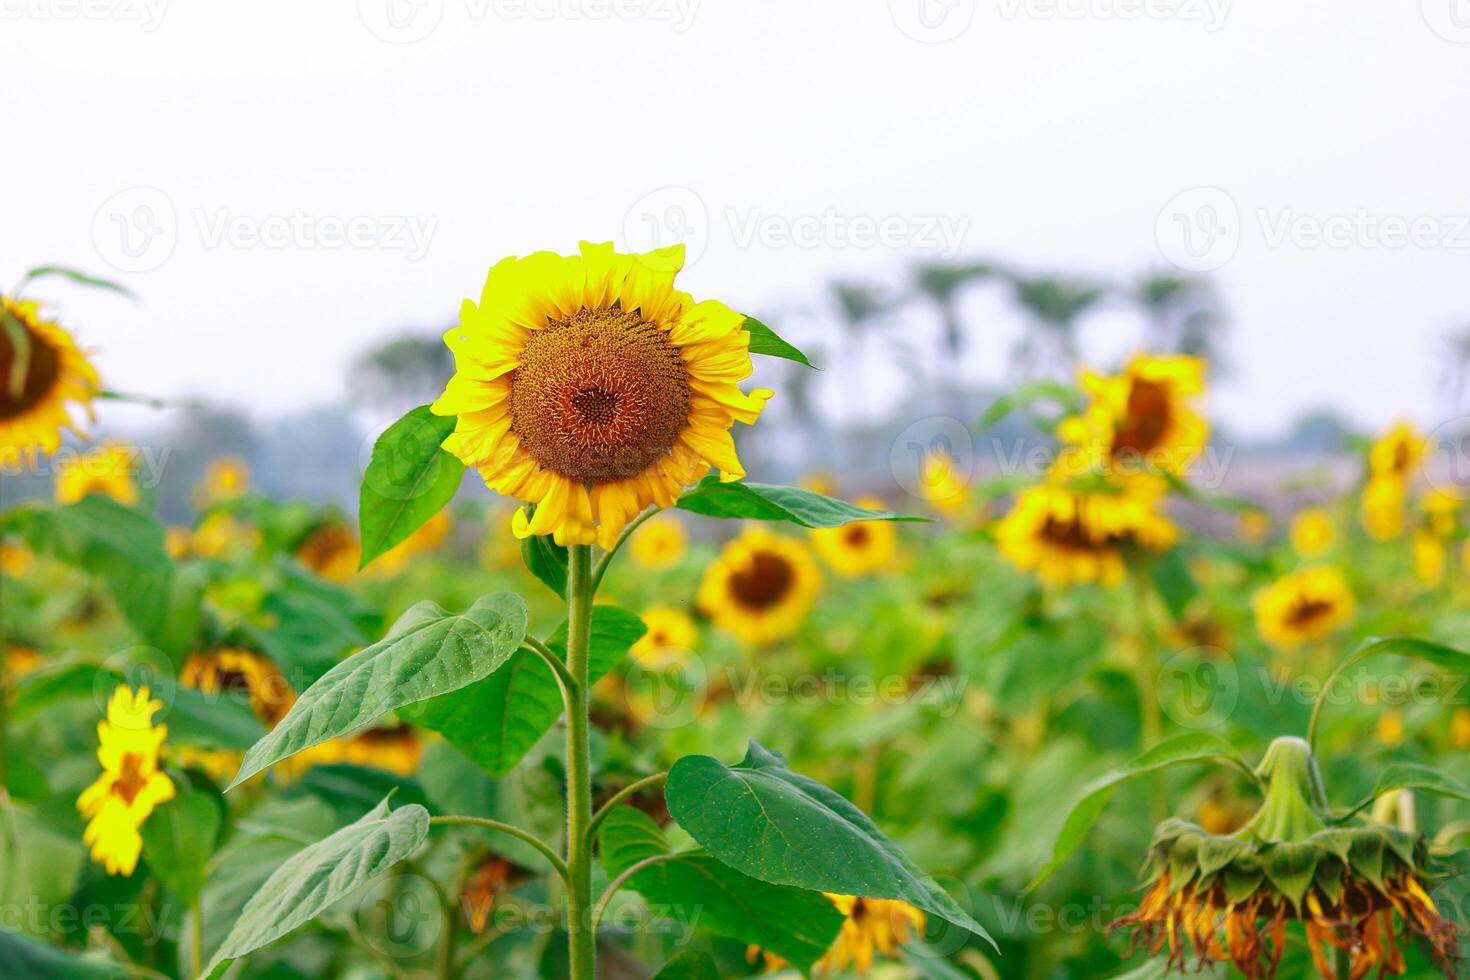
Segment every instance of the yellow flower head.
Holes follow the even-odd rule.
[[[1178,535],[1176,527],[1158,511],[1156,495],[1137,491],[1118,492],[1077,490],[1044,483],[1025,490],[995,530],[1000,552],[1020,570],[1034,572],[1043,583],[1058,585],[1095,582],[1112,585],[1122,581],[1126,570],[1123,550],[1129,546],[1157,552],[1173,547]]]
[[[1206,363],[1200,358],[1182,355],[1135,354],[1116,377],[1083,370],[1078,383],[1092,398],[1083,414],[1064,420],[1058,428],[1058,437],[1081,452],[1064,454],[1059,462],[1067,476],[1099,466],[1117,476],[1152,478],[1156,470],[1181,476],[1190,462],[1203,451],[1209,435],[1209,424],[1194,408],[1195,399],[1205,393]]]
[[[418,768],[424,747],[414,729],[403,722],[371,728],[345,740],[342,746],[342,761],[350,764],[378,769],[404,776],[412,775]]]
[[[1318,557],[1330,549],[1335,541],[1335,528],[1331,514],[1322,507],[1310,507],[1302,510],[1293,517],[1290,530],[1290,535],[1293,548],[1302,558],[1313,558]]]
[[[255,527],[243,523],[229,513],[217,512],[206,516],[187,539],[187,546],[190,553],[207,558],[234,558],[257,549],[261,542],[260,532]],[[186,541],[175,534],[173,547],[183,546]]]
[[[1294,572],[1259,590],[1253,599],[1257,629],[1267,641],[1281,649],[1290,650],[1327,636],[1351,620],[1355,609],[1355,600],[1341,572],[1334,567],[1325,566]]]
[[[464,302],[460,324],[444,336],[456,359],[456,372],[432,411],[459,419],[444,447],[479,472],[493,490],[537,505],[533,517],[519,510],[512,524],[517,537],[551,533],[559,544],[612,544],[629,520],[648,506],[670,507],[682,490],[716,467],[727,480],[744,476],[730,431],[734,422],[754,423],[771,393],[760,389],[746,395],[737,384],[752,373],[744,316],[715,301],[697,302],[673,286],[685,254],[682,245],[641,255],[616,253],[610,244],[582,243],[579,255],[562,256],[547,252],[503,260],[490,270],[479,304]]]
[[[150,700],[146,686],[134,691],[125,684],[117,687],[107,706],[107,719],[98,724],[99,744],[98,757],[104,770],[100,778],[80,794],[76,805],[87,822],[83,842],[90,846],[93,859],[103,864],[109,874],[132,875],[141,852],[142,841],[139,829],[157,805],[174,797],[174,784],[159,769],[157,760],[167,732],[166,726],[152,724],[153,715],[163,707],[161,700]]]
[[[1460,510],[1464,507],[1464,501],[1454,494],[1440,489],[1432,489],[1423,494],[1420,499],[1420,506],[1425,516],[1428,529],[1440,537],[1452,537],[1458,528]]]
[[[205,653],[194,653],[187,656],[179,681],[187,687],[209,694],[238,694],[249,699],[252,709],[267,726],[273,726],[283,718],[295,702],[295,693],[287,679],[270,660],[252,651],[234,647],[224,647]]]
[[[802,488],[824,496],[835,496],[837,492],[837,486],[835,478],[829,473],[824,471],[814,471],[806,474],[799,479],[797,485]]]
[[[1382,435],[1372,444],[1369,455],[1370,472],[1375,477],[1393,477],[1404,483],[1412,479],[1414,469],[1423,458],[1426,447],[1426,438],[1413,423],[1405,421],[1397,424]]]
[[[5,541],[0,543],[0,572],[14,579],[21,579],[30,573],[35,563],[35,555],[27,545],[19,541]]]
[[[350,527],[342,521],[331,520],[321,524],[307,535],[296,548],[296,557],[305,566],[330,581],[345,581],[356,574],[360,557],[360,546]]]
[[[699,606],[718,625],[750,644],[763,644],[780,640],[794,633],[805,619],[820,585],[820,573],[808,549],[796,539],[777,536],[760,528],[751,528],[729,543],[703,576],[698,596]]]
[[[58,502],[67,504],[79,501],[91,493],[100,493],[126,506],[137,504],[139,492],[133,477],[136,453],[133,449],[116,443],[107,443],[68,458],[58,457],[55,484],[55,495]]]
[[[1412,551],[1416,578],[1425,588],[1434,588],[1442,584],[1445,576],[1447,561],[1446,547],[1444,541],[1429,529],[1421,529],[1416,531],[1412,537]]]
[[[876,956],[893,957],[899,955],[899,947],[913,936],[922,935],[927,919],[922,911],[902,901],[823,893],[845,917],[841,930],[830,948],[812,967],[813,976],[827,977],[835,971],[844,972],[850,968],[860,975],[867,976]],[[766,969],[773,972],[788,966],[785,960],[769,952],[763,952]],[[758,947],[751,946],[747,951],[748,958],[752,963],[763,953]]]
[[[698,639],[698,629],[692,618],[683,610],[666,606],[653,606],[643,611],[641,618],[647,627],[647,632],[631,647],[631,653],[635,660],[646,665],[671,657],[681,660],[695,647]]]
[[[1403,534],[1406,523],[1406,504],[1407,490],[1404,481],[1397,476],[1374,474],[1368,481],[1363,490],[1361,515],[1363,527],[1370,537],[1381,541],[1392,540]]]
[[[81,434],[72,421],[71,402],[81,406],[92,419],[91,401],[100,392],[100,382],[95,369],[61,325],[41,318],[37,303],[0,297],[0,308],[8,325],[0,331],[0,454],[7,464],[18,464],[21,458],[33,461],[37,451],[50,454],[61,446],[61,430],[66,429]],[[16,344],[11,327],[17,324],[25,337],[24,345]]]
[[[882,569],[891,563],[897,551],[897,530],[890,521],[858,521],[832,528],[814,529],[811,533],[814,546],[825,562],[839,574],[846,577],[856,577]],[[884,509],[883,502],[874,498],[860,498],[853,502],[858,506],[872,510]]]
[[[661,514],[647,520],[638,529],[628,544],[633,560],[641,567],[653,570],[669,567],[679,561],[686,551],[688,536],[684,524],[673,516]]]
[[[930,452],[922,460],[919,473],[921,496],[928,504],[945,516],[953,517],[965,507],[969,480],[956,471],[954,457],[942,452]]]
[[[243,496],[249,490],[251,473],[249,466],[244,459],[237,456],[228,455],[217,458],[210,463],[206,469],[201,489],[205,503],[210,504],[237,499]]]

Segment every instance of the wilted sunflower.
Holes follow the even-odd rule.
[[[344,521],[330,520],[319,525],[306,535],[296,549],[296,557],[304,565],[328,580],[345,581],[357,573],[360,556],[360,544],[350,528]]]
[[[924,930],[926,918],[922,911],[902,901],[824,893],[845,917],[840,933],[823,957],[813,964],[812,974],[825,977],[836,971],[845,971],[850,967],[859,974],[867,975],[876,956],[897,956],[899,946]],[[782,958],[751,945],[747,951],[747,959],[754,964],[758,957],[763,957],[768,971],[773,972],[790,965]]]
[[[214,459],[207,467],[199,490],[202,502],[206,505],[237,499],[243,496],[249,490],[251,473],[248,463],[239,456],[228,455]]]
[[[432,411],[458,417],[457,428],[443,445],[468,465],[476,466],[490,488],[536,505],[533,517],[518,510],[512,526],[517,537],[551,533],[559,544],[612,544],[630,519],[650,505],[671,506],[680,492],[716,466],[727,480],[744,476],[730,431],[734,422],[754,423],[771,392],[760,389],[746,395],[737,384],[752,373],[744,316],[713,300],[698,303],[672,285],[685,257],[682,245],[637,256],[583,242],[576,257],[543,252],[504,260],[491,268],[479,304],[463,303],[460,324],[444,336],[456,359],[456,372]]]
[[[749,644],[770,643],[793,634],[805,619],[820,584],[820,573],[807,547],[792,538],[776,536],[760,528],[749,528],[738,538],[730,541],[704,574],[698,596],[699,607],[719,625]]]
[[[237,647],[224,647],[212,651],[189,654],[180,675],[180,683],[207,694],[231,693],[246,695],[254,712],[268,727],[272,727],[282,719],[295,702],[295,694],[289,682],[271,661],[258,653]]]
[[[1455,926],[1443,919],[1427,893],[1427,848],[1423,837],[1372,821],[1352,826],[1330,826],[1320,772],[1304,739],[1281,738],[1273,742],[1257,771],[1267,791],[1257,816],[1233,835],[1216,835],[1183,820],[1167,819],[1155,831],[1144,876],[1152,884],[1137,910],[1117,919],[1111,927],[1131,930],[1134,944],[1154,956],[1166,955],[1169,966],[1181,972],[1197,972],[1216,962],[1228,961],[1249,980],[1275,978],[1286,945],[1288,923],[1300,923],[1318,975],[1325,980],[1360,980],[1376,970],[1378,976],[1407,972],[1402,947],[1413,936],[1423,941],[1447,977],[1453,980],[1458,941]],[[1339,976],[1331,960],[1341,951],[1349,963],[1347,976]]]
[[[19,463],[21,458],[33,461],[36,453],[53,453],[60,447],[63,428],[81,434],[74,424],[69,403],[80,405],[91,419],[91,402],[100,392],[100,381],[94,368],[61,325],[42,319],[37,303],[0,297],[0,308],[7,323],[0,331],[0,453],[7,463]],[[18,324],[26,343],[18,346],[10,328]]]
[[[644,610],[641,617],[648,630],[631,648],[631,655],[640,662],[653,662],[672,652],[682,654],[693,649],[698,639],[698,629],[692,618],[682,610],[665,606],[653,606]]]
[[[838,527],[814,529],[811,533],[814,546],[826,563],[842,576],[856,577],[882,569],[892,561],[897,551],[897,531],[892,523],[884,521],[855,521]],[[885,504],[875,498],[860,498],[854,501],[854,505],[871,510],[882,510]]]
[[[57,501],[64,504],[74,503],[81,500],[91,493],[100,493],[126,506],[137,504],[139,492],[133,477],[136,451],[120,444],[108,443],[76,456],[56,459],[55,496]]]
[[[1290,537],[1293,548],[1302,558],[1314,558],[1320,556],[1332,547],[1335,539],[1335,527],[1332,516],[1328,511],[1320,507],[1309,507],[1300,511],[1293,517],[1290,528]]]
[[[1064,420],[1057,430],[1058,437],[1080,451],[1063,455],[1065,474],[1070,476],[1099,465],[1124,478],[1150,477],[1156,470],[1178,475],[1203,451],[1209,434],[1209,424],[1193,407],[1194,400],[1205,392],[1206,363],[1199,358],[1185,355],[1135,354],[1116,377],[1083,370],[1078,383],[1092,398],[1083,414]]]
[[[1253,600],[1257,629],[1266,640],[1281,649],[1290,650],[1329,635],[1352,618],[1355,608],[1354,596],[1340,571],[1336,567],[1325,566],[1296,571],[1257,591]]]
[[[688,534],[683,523],[673,516],[660,514],[644,522],[628,544],[633,560],[641,567],[653,570],[669,567],[681,559],[687,549]]]
[[[148,687],[141,687],[135,692],[124,683],[115,690],[107,706],[107,720],[98,723],[99,746],[98,757],[104,770],[101,776],[78,797],[77,807],[88,823],[82,840],[91,847],[92,858],[105,866],[108,874],[132,875],[141,852],[142,842],[139,829],[157,805],[175,797],[174,783],[158,769],[159,754],[167,733],[166,725],[154,725],[151,718],[164,706],[160,700],[150,700]]]
[[[1125,549],[1134,548],[1157,552],[1170,548],[1177,539],[1177,528],[1157,510],[1157,496],[1148,492],[1103,490],[1089,491],[1044,484],[1027,488],[995,529],[1000,552],[1021,570],[1033,572],[1046,584],[1092,583],[1117,584],[1126,576]]]

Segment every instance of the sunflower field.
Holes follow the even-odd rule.
[[[1331,472],[1303,473],[1278,459],[1267,480],[1235,481],[1208,407],[1214,358],[1185,331],[1148,331],[1118,364],[1073,365],[1065,332],[1041,330],[1015,355],[1022,377],[976,406],[939,385],[941,410],[854,435],[834,452],[759,441],[762,428],[795,430],[817,351],[799,332],[682,291],[683,246],[636,253],[584,242],[577,249],[498,259],[430,354],[428,397],[411,399],[365,444],[347,505],[272,491],[247,449],[210,438],[180,500],[142,478],[147,454],[108,423],[119,404],[152,401],[109,373],[105,325],[63,321],[58,297],[124,287],[62,266],[37,267],[4,297],[0,353],[0,589],[0,976],[8,978],[697,978],[785,976],[1014,980],[1461,977],[1470,971],[1470,501],[1443,432],[1410,423],[1333,439]],[[1058,282],[1011,276],[1018,300],[1059,324],[1091,299]],[[941,301],[993,269],[952,265],[921,269],[919,286]],[[1153,283],[1157,310],[1202,287],[1177,276]],[[872,311],[871,297],[849,284],[834,294],[855,323]]]

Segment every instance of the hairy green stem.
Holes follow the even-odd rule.
[[[458,825],[470,825],[498,831],[515,837],[529,844],[545,856],[563,880],[568,880],[569,874],[566,864],[554,849],[530,832],[510,824],[491,819],[471,816],[437,816],[430,819],[431,826]]]
[[[592,844],[587,830],[592,826],[588,699],[590,627],[596,584],[591,569],[591,545],[572,545],[569,558],[567,669],[572,680],[567,692],[567,762],[568,828],[567,845],[568,893],[567,904],[571,979],[594,980],[596,948],[592,901]]]
[[[662,772],[635,781],[616,793],[593,815],[586,830],[587,842],[590,847],[594,843],[596,831],[617,805],[644,789],[659,785],[666,781],[668,773]]]

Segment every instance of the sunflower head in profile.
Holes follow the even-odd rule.
[[[1092,398],[1083,413],[1063,421],[1057,431],[1058,437],[1077,451],[1063,454],[1064,467],[1071,475],[1099,466],[1123,478],[1152,479],[1158,471],[1179,476],[1204,447],[1209,434],[1209,424],[1193,405],[1205,391],[1206,363],[1193,356],[1135,354],[1118,375],[1112,376],[1082,371],[1079,385]]]
[[[324,578],[333,581],[344,581],[353,577],[359,568],[360,546],[356,536],[344,521],[334,519],[325,521],[307,533],[298,545],[295,552],[298,561]]]
[[[189,654],[180,675],[180,681],[184,686],[212,695],[222,694],[247,698],[255,714],[271,728],[283,718],[295,702],[295,693],[287,679],[270,660],[253,651],[236,647],[224,647],[207,652]]]
[[[897,531],[892,523],[884,521],[855,521],[838,527],[815,529],[811,532],[814,547],[823,560],[837,573],[845,577],[857,577],[881,570],[892,562],[897,551]],[[883,501],[865,496],[854,501],[856,506],[871,510],[884,510]]]
[[[153,724],[153,716],[164,707],[161,701],[150,698],[147,686],[135,691],[126,684],[118,686],[108,702],[106,719],[98,724],[99,745],[98,758],[104,770],[100,777],[79,796],[76,806],[88,822],[83,841],[91,847],[92,859],[104,865],[108,874],[128,876],[134,872],[143,845],[139,829],[157,805],[174,797],[176,787],[159,768],[159,755],[167,734],[167,727]]]
[[[547,252],[506,259],[491,268],[479,304],[464,302],[459,325],[444,336],[456,359],[456,372],[431,410],[459,420],[443,447],[479,471],[492,490],[536,505],[532,516],[518,510],[512,526],[517,537],[550,533],[559,544],[613,544],[630,519],[652,504],[670,507],[680,492],[715,467],[729,480],[744,476],[730,431],[734,422],[754,423],[770,391],[743,392],[737,384],[752,373],[745,317],[714,301],[697,302],[673,285],[683,261],[683,245],[640,255],[616,253],[610,244],[582,243],[579,255],[563,256]]]
[[[1157,495],[1147,491],[1109,487],[1087,488],[1042,484],[1023,490],[1010,511],[995,527],[999,550],[1016,568],[1033,573],[1049,586],[1082,583],[1119,584],[1125,577],[1128,550],[1159,552],[1174,546],[1178,535],[1175,525],[1159,512]]]
[[[645,521],[632,538],[628,546],[634,562],[642,568],[653,570],[666,568],[678,562],[687,551],[688,535],[683,523],[671,515],[660,514]]]
[[[1355,609],[1354,596],[1341,572],[1331,565],[1296,571],[1260,589],[1254,596],[1253,603],[1258,632],[1270,643],[1283,650],[1291,650],[1326,637],[1351,620]]]
[[[705,572],[698,595],[699,606],[715,623],[751,645],[771,643],[790,636],[802,625],[820,586],[820,574],[810,551],[798,540],[774,535],[760,528],[751,528],[729,543]]]
[[[134,480],[135,450],[117,443],[108,443],[64,459],[58,456],[55,483],[55,495],[58,502],[65,504],[78,502],[91,493],[99,493],[127,506],[135,505],[139,498],[139,490]]]
[[[902,944],[925,930],[926,918],[923,912],[903,901],[824,893],[845,918],[839,934],[823,956],[813,964],[811,974],[824,977],[850,970],[864,976],[870,972],[876,957],[897,957]],[[783,969],[790,965],[782,958],[751,945],[747,950],[747,959],[753,963],[763,957],[768,973]]]
[[[91,419],[91,401],[100,393],[100,382],[94,367],[60,324],[42,318],[37,303],[0,297],[0,314],[5,322],[0,330],[0,454],[7,464],[18,464],[22,458],[33,463],[36,453],[53,454],[61,445],[62,429],[79,433],[72,416],[73,406],[79,406]]]
[[[1111,927],[1131,931],[1133,947],[1167,960],[1169,966],[1182,972],[1200,971],[1217,962],[1229,962],[1248,980],[1275,978],[1288,942],[1288,925],[1300,928],[1321,980],[1345,980],[1407,972],[1402,947],[1412,939],[1421,942],[1450,980],[1459,956],[1457,929],[1440,915],[1428,893],[1427,846],[1422,836],[1372,821],[1346,826],[1331,826],[1320,772],[1305,740],[1284,737],[1274,741],[1256,772],[1266,789],[1262,807],[1242,829],[1225,836],[1180,819],[1167,819],[1156,829],[1144,873],[1149,889],[1136,910],[1115,920]],[[1332,961],[1345,953],[1349,973],[1339,975]]]
[[[1322,507],[1307,507],[1295,514],[1290,525],[1290,539],[1294,550],[1303,558],[1315,558],[1320,556],[1331,548],[1336,538],[1335,526],[1331,513]]]

